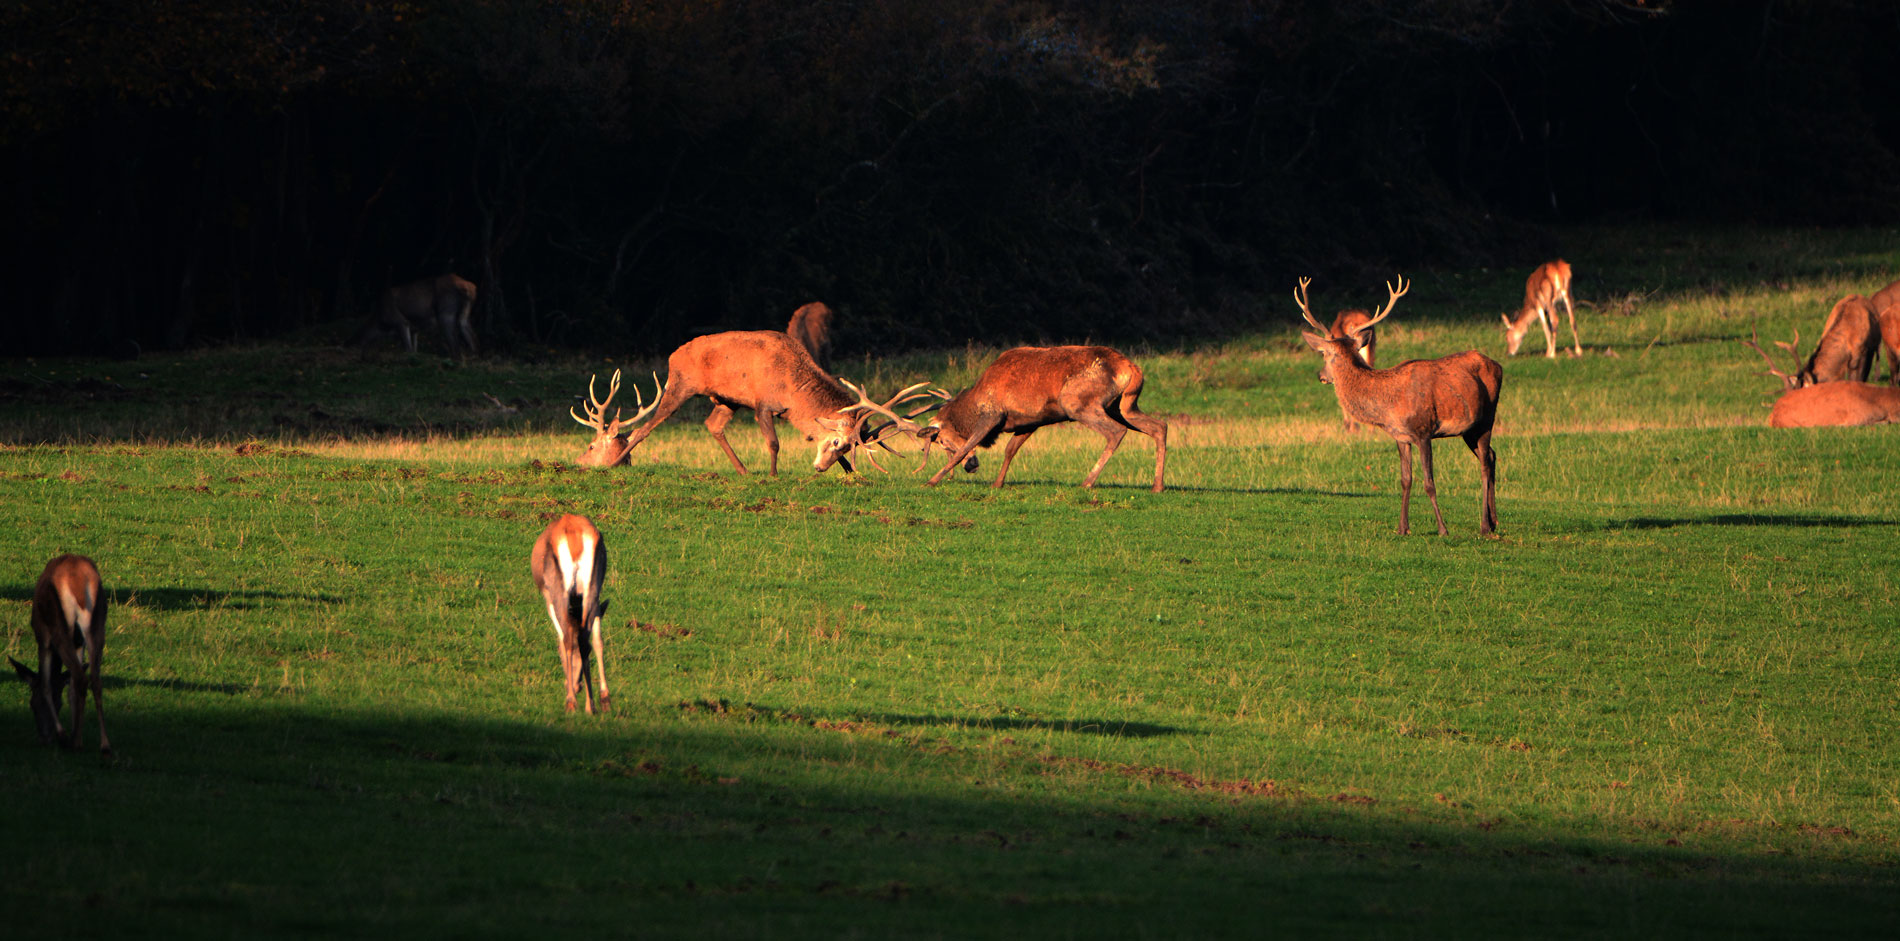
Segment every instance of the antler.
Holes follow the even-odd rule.
[[[920,430],[920,426],[912,419],[945,404],[951,397],[947,390],[930,388],[928,382],[921,382],[902,389],[882,405],[872,400],[863,389],[847,379],[840,378],[839,382],[858,396],[858,402],[840,409],[841,412],[858,412],[857,418],[847,431],[848,439],[859,445],[867,446],[874,444],[892,453],[897,453],[883,440],[891,428],[914,434]],[[899,405],[925,398],[937,400],[930,404],[911,411],[908,415],[899,416],[895,410]],[[888,423],[880,426],[867,435],[861,429],[873,414],[880,414],[890,419]],[[866,450],[865,455],[880,471],[884,470],[870,451]]]
[[[1410,286],[1401,274],[1397,276],[1397,285],[1395,289],[1392,282],[1387,282],[1389,298],[1387,303],[1383,308],[1376,310],[1370,320],[1354,330],[1356,334],[1375,325],[1390,315],[1396,305],[1397,300],[1409,291]]]
[[[1768,372],[1782,380],[1784,386],[1792,387],[1792,376],[1775,368],[1772,359],[1758,344],[1758,332],[1751,328],[1751,340],[1739,341],[1759,353],[1768,365]],[[1776,341],[1777,345],[1787,350],[1798,358],[1796,347],[1781,341]],[[1799,345],[1798,328],[1795,332],[1795,344]]]
[[[1300,277],[1294,294],[1294,298],[1300,307],[1302,315],[1308,323],[1323,334],[1327,333],[1328,328],[1321,324],[1312,314],[1309,307],[1306,290],[1312,279],[1308,277]]]
[[[605,400],[596,399],[594,385],[597,375],[590,375],[587,411],[589,417],[583,418],[570,407],[570,414],[576,421],[601,433],[609,433],[610,428],[616,428],[620,425],[637,423],[650,414],[658,405],[664,393],[664,385],[658,380],[656,371],[653,375],[656,386],[656,394],[654,402],[650,404],[645,403],[638,386],[635,386],[637,413],[632,417],[623,421],[618,408],[611,426],[605,421],[605,410],[618,392],[621,382],[621,371],[617,369],[610,379],[610,390]]]

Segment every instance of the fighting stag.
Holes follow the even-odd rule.
[[[600,599],[607,567],[607,548],[598,528],[585,516],[565,514],[548,526],[535,542],[531,554],[531,574],[544,599],[555,630],[564,676],[565,710],[575,711],[577,697],[584,697],[586,713],[610,708],[610,696],[605,672],[601,619],[609,603]],[[592,692],[589,667],[598,677],[598,696]]]
[[[83,747],[83,717],[86,693],[89,689],[96,708],[102,755],[112,754],[104,719],[101,670],[108,603],[96,565],[86,556],[67,554],[51,559],[36,582],[30,610],[30,622],[37,644],[39,669],[35,671],[9,657],[9,661],[31,690],[33,712],[42,740],[73,748]],[[69,736],[58,717],[68,682],[72,707],[72,729]]]
[[[597,432],[579,462],[602,467],[626,463],[632,450],[691,397],[705,395],[715,406],[704,424],[738,472],[749,473],[726,439],[724,432],[737,407],[753,409],[766,444],[772,476],[776,476],[779,450],[776,421],[783,417],[818,446],[812,469],[822,473],[835,463],[854,473],[853,453],[869,444],[889,448],[880,438],[890,432],[887,424],[868,437],[864,432],[865,408],[877,404],[819,368],[805,348],[785,333],[774,331],[743,331],[714,334],[690,340],[669,356],[669,376],[653,402],[632,419],[607,423],[602,419],[613,392],[605,401],[593,401],[590,382],[590,418],[574,417]],[[892,408],[916,396],[916,386],[902,392],[883,407]],[[650,415],[650,419],[621,438],[620,429]]]
[[[799,307],[793,314],[787,326],[787,334],[804,346],[820,369],[830,370],[831,332],[835,312],[823,302],[812,302]]]
[[[1570,293],[1571,267],[1559,258],[1539,266],[1527,281],[1524,301],[1516,316],[1500,315],[1504,326],[1508,355],[1516,356],[1532,321],[1541,327],[1546,340],[1546,358],[1555,358],[1556,340],[1552,322],[1555,318],[1557,301],[1562,300],[1573,337],[1573,356],[1582,356]]]
[[[1156,447],[1153,493],[1163,491],[1168,424],[1139,411],[1138,399],[1144,379],[1141,369],[1123,354],[1102,346],[1019,347],[1002,353],[972,387],[948,401],[934,419],[916,434],[930,443],[941,443],[953,456],[926,484],[937,485],[961,462],[968,473],[979,467],[973,450],[991,446],[1005,431],[1012,435],[992,487],[1001,487],[1014,455],[1038,428],[1073,420],[1102,434],[1106,440],[1103,452],[1082,483],[1090,489],[1130,428],[1151,437]]]
[[[1772,407],[1769,423],[1771,427],[1830,427],[1875,425],[1900,421],[1900,388],[1886,387],[1859,381],[1838,381],[1804,385],[1799,382],[1800,373],[1790,374],[1777,369],[1773,360],[1758,344],[1758,336],[1751,334],[1751,340],[1740,341],[1761,355],[1768,366],[1768,372],[1782,381],[1783,391]],[[1783,348],[1799,359],[1794,345],[1776,342]]]
[[[1496,532],[1495,481],[1496,457],[1490,443],[1502,382],[1502,370],[1498,363],[1474,350],[1435,359],[1406,361],[1390,369],[1372,369],[1357,359],[1353,338],[1331,338],[1309,309],[1306,293],[1311,278],[1301,278],[1293,295],[1305,320],[1318,332],[1302,332],[1305,342],[1322,356],[1322,381],[1330,381],[1343,412],[1350,418],[1383,429],[1396,440],[1400,462],[1401,512],[1398,533],[1409,534],[1409,503],[1412,481],[1412,449],[1416,445],[1421,458],[1425,487],[1441,536],[1448,533],[1436,496],[1431,442],[1435,438],[1460,436],[1479,462],[1482,480],[1480,534]],[[1396,287],[1388,283],[1389,302],[1358,329],[1365,331],[1388,317],[1409,287],[1401,275]]]
[[[391,331],[400,336],[407,352],[417,352],[416,330],[425,330],[433,324],[440,330],[449,355],[463,358],[478,351],[471,320],[472,308],[477,296],[476,285],[454,274],[445,274],[389,288],[384,294],[378,311],[357,335],[356,342],[361,345],[382,331]]]

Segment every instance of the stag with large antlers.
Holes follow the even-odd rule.
[[[1787,373],[1777,369],[1773,360],[1759,345],[1757,336],[1751,332],[1751,339],[1740,342],[1756,351],[1768,365],[1767,373],[1781,380],[1783,392],[1776,400],[1771,411],[1769,423],[1771,427],[1813,427],[1874,425],[1900,421],[1900,389],[1851,380],[1805,384],[1800,380],[1804,372]],[[1798,360],[1797,346],[1799,339],[1797,330],[1794,344],[1776,342]]]
[[[1882,337],[1873,302],[1860,295],[1849,295],[1836,303],[1830,312],[1814,350],[1793,374],[1776,372],[1788,389],[1841,381],[1865,382],[1878,355]],[[1799,360],[1800,337],[1797,329],[1792,343],[1777,340],[1775,344]]]
[[[867,434],[864,427],[873,409],[889,410],[923,396],[916,385],[880,404],[820,369],[803,346],[786,334],[778,331],[743,331],[709,335],[687,342],[669,357],[669,377],[653,402],[630,419],[605,422],[604,415],[613,392],[603,402],[590,396],[589,417],[573,416],[597,433],[579,461],[587,465],[610,466],[628,462],[631,451],[690,398],[702,395],[714,402],[712,412],[704,424],[739,473],[748,473],[723,434],[737,407],[753,409],[768,450],[771,474],[776,477],[779,448],[775,422],[782,417],[818,445],[812,469],[822,473],[835,463],[854,473],[853,453],[869,446],[889,447],[882,439],[895,427],[887,423]],[[651,415],[649,421],[621,437],[621,429]]]
[[[1482,480],[1480,534],[1496,533],[1495,480],[1496,455],[1490,444],[1502,382],[1502,370],[1498,363],[1474,350],[1431,360],[1410,360],[1389,369],[1371,369],[1357,358],[1353,338],[1332,338],[1310,311],[1305,293],[1311,279],[1301,278],[1294,296],[1306,321],[1318,332],[1302,332],[1305,342],[1322,355],[1322,381],[1331,382],[1342,410],[1350,418],[1384,430],[1396,440],[1400,462],[1401,512],[1398,533],[1409,534],[1409,503],[1412,481],[1412,450],[1416,445],[1421,459],[1425,487],[1441,536],[1448,532],[1436,498],[1431,441],[1436,438],[1461,437],[1479,463]],[[1388,283],[1389,302],[1358,329],[1365,330],[1389,317],[1409,286],[1401,276],[1396,287]]]
[[[607,567],[607,547],[597,527],[585,516],[565,514],[546,527],[531,550],[531,576],[544,599],[557,636],[557,643],[563,668],[566,712],[574,712],[579,698],[584,698],[587,713],[610,708],[610,696],[605,671],[601,621],[608,603],[600,598]],[[592,692],[589,669],[598,676],[598,696]]]
[[[108,603],[96,565],[86,556],[67,554],[51,559],[36,582],[30,610],[30,623],[36,640],[39,670],[35,671],[9,657],[9,661],[30,689],[36,722],[43,740],[54,741],[67,748],[83,747],[83,718],[86,694],[89,690],[96,708],[102,754],[111,755],[104,718],[101,670]],[[65,686],[69,682],[73,727],[69,735],[58,718]]]
[[[1576,328],[1574,312],[1570,294],[1571,268],[1565,261],[1558,259],[1539,266],[1527,280],[1524,300],[1515,318],[1510,315],[1501,315],[1505,330],[1508,355],[1516,356],[1530,325],[1534,322],[1540,326],[1546,341],[1546,358],[1555,358],[1556,341],[1553,326],[1558,300],[1563,303],[1573,337],[1573,355],[1581,357],[1582,351]]]
[[[926,483],[935,486],[961,462],[968,473],[979,467],[973,450],[990,446],[1005,432],[1012,434],[992,487],[1001,487],[1014,455],[1037,429],[1048,425],[1073,421],[1099,432],[1106,439],[1104,450],[1082,484],[1090,489],[1130,428],[1152,438],[1156,448],[1153,493],[1163,491],[1168,424],[1138,410],[1138,398],[1145,378],[1140,368],[1120,352],[1101,346],[1064,346],[1043,348],[1021,347],[1003,352],[972,387],[949,401],[918,436],[951,452],[951,460]]]

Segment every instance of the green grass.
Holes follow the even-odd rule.
[[[787,433],[780,478],[737,477],[689,415],[642,446],[635,467],[598,473],[567,467],[585,435],[563,413],[588,372],[653,360],[443,363],[269,346],[110,362],[63,360],[0,362],[0,511],[0,610],[7,654],[27,656],[26,599],[43,561],[62,550],[94,555],[115,598],[105,661],[114,761],[38,747],[18,683],[0,726],[0,825],[15,836],[0,892],[25,930],[111,934],[401,933],[516,936],[552,928],[706,936],[1703,935],[1888,935],[1900,911],[1900,651],[1893,428],[1773,431],[1762,426],[1772,387],[1734,337],[1815,329],[1835,296],[1884,285],[1894,233],[1582,230],[1566,234],[1589,358],[1508,360],[1498,447],[1502,539],[1478,538],[1474,463],[1454,440],[1437,450],[1450,537],[1396,537],[1395,451],[1383,435],[1348,434],[1291,327],[1199,349],[1142,352],[1146,408],[1173,421],[1168,493],[1145,492],[1153,451],[1132,434],[1093,493],[1076,487],[1100,447],[1087,433],[1043,433],[1023,451],[1003,491],[963,474],[930,491],[903,466],[856,481],[807,473],[808,450]],[[525,563],[535,533],[562,509],[589,513],[609,539],[608,716],[562,715],[558,659]],[[1500,344],[1494,324],[1527,272],[1423,272],[1380,343],[1383,361]],[[839,371],[886,389],[917,375],[965,385],[993,351],[973,350],[854,362]],[[1315,284],[1316,310],[1379,299],[1372,291]],[[756,466],[757,432],[739,422],[733,443]]]

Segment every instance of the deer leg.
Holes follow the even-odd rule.
[[[1032,428],[1021,432],[1014,433],[1006,446],[1000,469],[992,485],[993,488],[1001,488],[1010,465],[1016,453],[1026,442],[1036,429]]]
[[[1554,316],[1554,310],[1550,310],[1544,305],[1540,303],[1537,309],[1539,325],[1546,340],[1546,358],[1555,358],[1555,334],[1550,323],[1550,318]]]
[[[1401,440],[1397,444],[1400,461],[1401,515],[1398,531],[1399,535],[1409,535],[1409,502],[1412,484],[1412,459],[1411,446],[1409,442]]]
[[[776,432],[776,425],[777,415],[769,410],[755,409],[755,417],[766,445],[770,462],[770,476],[777,477],[777,463],[779,451],[779,444]]]
[[[1168,427],[1164,421],[1138,411],[1132,398],[1124,395],[1120,408],[1120,420],[1133,429],[1148,436],[1155,443],[1156,451],[1155,477],[1152,492],[1163,492]]]
[[[89,668],[88,675],[101,741],[101,754],[110,756],[111,750],[105,726],[101,675],[103,654],[103,639],[100,634],[103,630],[103,607],[94,611],[94,620],[85,633],[88,651]],[[102,597],[97,602],[103,606],[107,601]]]
[[[1483,433],[1474,436],[1468,431],[1464,439],[1480,466],[1482,486],[1480,497],[1480,535],[1496,534],[1497,518],[1495,503],[1495,453],[1490,444],[1490,430],[1486,429]]]
[[[86,668],[79,662],[79,652],[75,650],[68,660],[69,679],[72,705],[73,726],[69,748],[83,748],[83,717],[87,684]]]
[[[610,695],[604,667],[604,642],[601,631],[601,619],[599,614],[595,614],[591,622],[590,639],[593,656],[593,662],[598,681],[598,701],[603,712],[610,708]]]
[[[924,486],[933,486],[939,483],[957,467],[964,462],[997,425],[1003,421],[1002,416],[996,416],[969,435],[963,446],[952,455],[949,462],[926,482]]]
[[[1582,357],[1583,353],[1576,328],[1574,314],[1574,308],[1567,287],[1562,297],[1566,311],[1568,323],[1573,336],[1573,346],[1576,357]]]
[[[1432,447],[1431,439],[1423,436],[1418,444],[1424,479],[1424,488],[1432,507],[1440,536],[1446,536],[1448,532],[1436,495]]]
[[[711,413],[705,422],[705,426],[712,435],[736,469],[743,475],[748,473],[746,469],[730,446],[723,432],[735,413],[731,408],[721,403],[715,403]]]
[[[62,662],[52,648],[45,648],[40,651],[40,678],[39,691],[48,713],[52,718],[57,741],[63,746],[67,741],[67,735],[59,716],[61,705],[60,700],[65,691],[60,688],[58,667]]]

